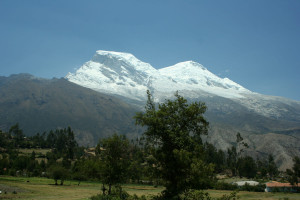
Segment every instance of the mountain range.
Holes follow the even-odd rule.
[[[133,100],[144,101],[146,98],[145,92],[148,88],[157,99],[157,101],[161,101],[166,97],[172,96],[175,91],[188,91],[186,96],[191,97],[197,97],[199,92],[203,93],[203,92],[219,96],[233,98],[243,97],[243,94],[252,93],[238,84],[226,78],[222,79],[208,71],[208,70],[198,63],[190,61],[179,63],[173,66],[164,68],[157,70],[149,64],[139,60],[131,54],[127,53],[104,51],[97,51],[92,60],[87,62],[73,74],[71,72],[65,77],[70,81],[85,87],[101,92],[120,95]]]
[[[175,65],[160,69],[156,69],[149,64],[141,61],[131,54],[127,53],[98,50],[94,56],[74,73],[70,73],[65,77],[69,81],[96,91],[113,95],[129,103],[138,107],[145,104],[146,98],[146,90],[150,90],[153,95],[156,102],[161,102],[172,97],[176,91],[190,101],[203,101],[207,104],[208,108],[206,115],[211,124],[210,133],[207,140],[223,150],[229,147],[234,142],[237,132],[241,133],[250,146],[248,153],[254,156],[265,156],[269,154],[275,154],[276,161],[283,168],[290,166],[292,157],[300,154],[300,102],[280,97],[269,96],[256,93],[249,90],[227,78],[221,78],[215,75],[199,63],[191,61],[182,62]],[[267,140],[269,144],[265,144]]]
[[[292,156],[300,156],[300,102],[280,97],[268,96],[253,92],[227,78],[221,78],[215,75],[199,63],[188,61],[160,69],[156,69],[149,64],[141,61],[131,54],[111,51],[97,51],[94,56],[74,73],[68,73],[64,79],[42,79],[25,74],[15,75],[8,77],[0,77],[0,128],[7,129],[12,123],[19,122],[21,126],[29,135],[47,130],[70,125],[75,131],[77,140],[84,145],[95,145],[99,138],[107,136],[115,132],[125,134],[130,137],[134,137],[142,133],[143,129],[134,125],[133,117],[135,112],[143,110],[146,100],[146,90],[150,90],[156,102],[160,103],[167,99],[173,98],[176,91],[190,101],[204,101],[208,108],[205,116],[210,123],[209,135],[202,138],[212,143],[218,148],[225,150],[234,144],[238,131],[249,145],[246,153],[255,157],[266,158],[270,153],[282,170],[292,166]]]

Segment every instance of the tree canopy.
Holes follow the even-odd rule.
[[[119,135],[115,134],[108,138],[101,139],[98,144],[96,148],[96,154],[100,157],[101,161],[100,174],[100,178],[104,184],[108,184],[109,186],[108,194],[112,193],[111,192],[111,186],[125,182],[130,163],[129,156],[129,143],[124,135]]]
[[[294,163],[292,169],[291,171],[291,169],[287,169],[287,173],[289,176],[288,181],[289,179],[289,182],[293,185],[298,185],[300,176],[300,158],[296,156],[293,159]]]
[[[182,192],[192,188],[207,188],[213,176],[213,165],[204,163],[202,157],[201,159],[202,145],[201,135],[208,133],[208,126],[209,124],[203,116],[207,108],[203,102],[198,102],[188,103],[186,99],[181,96],[176,91],[174,100],[167,100],[163,103],[159,104],[157,109],[151,93],[147,90],[148,100],[145,108],[145,112],[140,112],[135,115],[136,124],[147,127],[145,134],[147,141],[153,148],[153,155],[158,162],[157,170],[159,168],[162,178],[165,182],[166,189],[164,193],[166,198],[171,198],[175,197]]]

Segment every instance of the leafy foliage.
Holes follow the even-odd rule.
[[[55,181],[55,185],[58,185],[57,181],[60,180],[61,180],[60,186],[61,185],[63,185],[64,181],[68,178],[69,174],[68,170],[63,167],[60,165],[52,165],[50,169],[49,170],[50,177],[54,179]]]
[[[256,176],[257,172],[257,167],[255,162],[253,158],[249,156],[245,156],[247,157],[242,157],[238,159],[238,164],[237,162],[238,168],[238,169],[240,177],[254,178]]]
[[[162,178],[165,182],[166,189],[163,194],[167,198],[171,198],[190,188],[207,188],[213,178],[213,165],[205,165],[201,159],[202,145],[201,135],[208,133],[208,124],[203,115],[206,110],[205,104],[201,102],[196,102],[188,104],[186,99],[185,99],[177,93],[175,95],[175,100],[166,100],[166,102],[158,105],[158,110],[149,91],[147,91],[148,99],[145,109],[145,113],[140,112],[136,114],[136,124],[148,127],[145,133],[148,144],[153,147],[152,154],[158,162],[158,168]]]
[[[293,166],[291,171],[291,169],[287,169],[287,174],[289,175],[288,179],[291,185],[298,185],[299,181],[298,180],[300,177],[300,158],[296,156],[295,156],[293,160],[294,161],[294,165]]]
[[[129,164],[130,164],[129,159],[129,153],[128,151],[129,147],[129,143],[125,136],[119,135],[114,134],[112,137],[101,139],[98,144],[96,150],[97,155],[101,158],[100,178],[104,183],[109,185],[108,195],[111,193],[111,186],[125,182],[127,179]]]
[[[61,185],[67,177],[78,181],[78,186],[82,180],[100,180],[109,186],[109,193],[112,194],[111,187],[127,182],[144,183],[158,185],[165,185],[166,189],[161,196],[153,197],[158,199],[187,198],[183,196],[194,189],[214,188],[219,189],[234,188],[233,186],[216,183],[215,178],[216,172],[225,173],[228,169],[235,170],[236,174],[250,178],[257,177],[262,178],[278,176],[278,169],[271,154],[267,160],[256,160],[242,154],[244,149],[249,147],[238,132],[236,142],[226,153],[207,143],[202,144],[201,135],[207,134],[208,123],[203,116],[206,108],[204,103],[197,102],[189,104],[186,99],[175,93],[175,100],[166,100],[164,104],[155,105],[149,92],[145,113],[136,113],[136,123],[147,127],[144,137],[129,141],[125,136],[116,134],[110,137],[101,139],[96,149],[96,156],[87,154],[87,149],[79,146],[74,138],[74,134],[70,127],[42,133],[26,138],[18,124],[12,126],[9,133],[0,131],[0,174],[19,176],[45,176],[46,170],[49,177],[56,181],[61,180]],[[288,170],[290,182],[296,183],[299,170],[299,158],[294,158],[295,164],[292,170]],[[17,148],[48,148],[47,153],[43,154],[36,151],[21,155]],[[240,190],[260,191],[263,187],[255,188],[247,186],[238,189]],[[137,199],[132,195],[127,198]],[[110,196],[106,198],[120,198]]]

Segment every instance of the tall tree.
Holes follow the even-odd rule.
[[[15,125],[11,126],[10,130],[9,128],[9,133],[14,135],[15,139],[15,147],[17,147],[21,146],[24,139],[24,137],[23,130],[19,128],[19,124],[17,122]]]
[[[238,165],[239,176],[241,177],[254,178],[257,172],[257,166],[254,159],[252,157],[248,156],[244,157],[242,157],[238,159]]]
[[[278,169],[274,160],[273,156],[270,154],[268,157],[268,166],[267,171],[271,179],[273,179],[273,177],[278,175],[279,173]]]
[[[66,131],[67,133],[66,150],[67,158],[73,159],[74,157],[76,147],[78,147],[78,145],[74,137],[74,133],[69,126]]]
[[[238,159],[236,147],[235,146],[231,146],[233,147],[227,149],[227,164],[232,173],[233,176],[236,176],[237,172],[237,163]]]
[[[287,169],[287,173],[289,176],[289,178],[288,179],[291,184],[292,185],[296,185],[298,186],[299,181],[298,181],[300,177],[300,158],[296,156],[293,158],[294,164],[292,168],[292,171],[291,169]]]
[[[185,190],[195,187],[199,188],[200,187],[205,188],[212,178],[212,173],[213,169],[212,165],[205,165],[201,158],[201,154],[202,150],[201,146],[202,142],[200,136],[208,133],[208,123],[203,115],[207,109],[204,103],[200,102],[187,103],[187,100],[178,94],[178,92],[175,93],[175,100],[166,100],[163,104],[158,104],[158,108],[157,110],[151,93],[147,90],[148,100],[145,108],[145,112],[140,112],[135,115],[136,124],[147,127],[147,129],[144,133],[149,144],[150,144],[154,147],[153,155],[158,162],[159,166],[157,166],[165,183],[166,189],[164,192],[165,199],[170,199],[177,196]],[[202,181],[205,177],[206,181]]]
[[[232,147],[227,149],[227,153],[228,155],[227,160],[227,164],[230,169],[231,169],[233,177],[234,176],[236,176],[238,171],[238,159],[241,158],[242,154],[245,150],[246,148],[250,148],[249,147],[247,143],[242,140],[244,140],[240,133],[238,132],[236,136],[236,140],[235,144]]]
[[[128,173],[129,163],[130,165],[129,158],[129,152],[128,154],[129,146],[129,142],[125,136],[121,135],[114,134],[112,137],[101,139],[98,144],[96,148],[96,154],[100,157],[102,165],[100,167],[100,177],[104,184],[108,184],[109,188],[108,190],[108,194],[112,193],[111,192],[111,187],[118,184],[122,183],[126,180]]]

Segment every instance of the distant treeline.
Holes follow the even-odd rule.
[[[43,172],[48,172],[55,164],[67,169],[70,177],[79,176],[81,173],[82,179],[89,180],[101,179],[99,170],[101,169],[101,150],[95,148],[95,151],[91,148],[80,147],[74,138],[74,134],[70,127],[42,133],[26,138],[18,124],[16,124],[10,128],[8,133],[0,131],[0,151],[1,155],[0,164],[0,174],[16,175],[17,172],[31,176],[41,176]],[[237,143],[230,148],[226,152],[216,149],[213,145],[206,142],[202,144],[202,158],[206,164],[213,164],[214,168],[214,173],[228,174],[234,176],[238,176],[250,178],[271,178],[277,176],[279,172],[271,154],[268,160],[256,160],[248,156],[243,156],[237,150],[242,139],[238,133]],[[150,149],[146,144],[144,138],[139,138],[129,141],[124,135],[121,140],[125,140],[128,144],[127,149],[129,157],[127,158],[129,163],[129,168],[126,181],[156,183],[160,182],[159,176],[155,172],[155,168],[156,162],[151,155]],[[51,149],[44,155],[33,151],[30,155],[20,155],[19,150],[24,148],[31,149]],[[101,140],[98,145],[99,148]]]
[[[164,185],[164,181],[160,173],[160,165],[153,155],[153,147],[149,146],[143,137],[132,140],[127,139],[124,135],[114,135],[110,137],[101,139],[96,147],[92,148],[80,147],[74,138],[74,133],[70,127],[47,132],[29,137],[25,137],[18,124],[10,128],[8,133],[0,131],[0,175],[23,176],[43,176],[54,179],[54,183],[63,185],[66,179],[70,179],[77,180],[79,185],[81,181],[90,180],[96,181],[98,180],[107,185],[107,189],[103,184],[102,192],[110,194],[112,186],[122,183],[132,183],[160,185]],[[198,177],[202,179],[201,189],[206,189],[211,188],[225,190],[246,190],[250,191],[263,192],[265,187],[263,184],[256,186],[251,186],[247,185],[242,187],[218,181],[215,175],[220,174],[231,176],[236,176],[252,178],[259,180],[274,179],[280,174],[271,154],[267,160],[256,160],[248,156],[243,156],[243,147],[247,149],[247,144],[243,143],[243,139],[238,132],[236,143],[225,152],[221,150],[216,149],[213,145],[206,142],[200,144],[201,158],[204,165],[209,167],[212,173],[207,176]],[[288,170],[291,174],[290,178],[295,177],[292,171]]]

